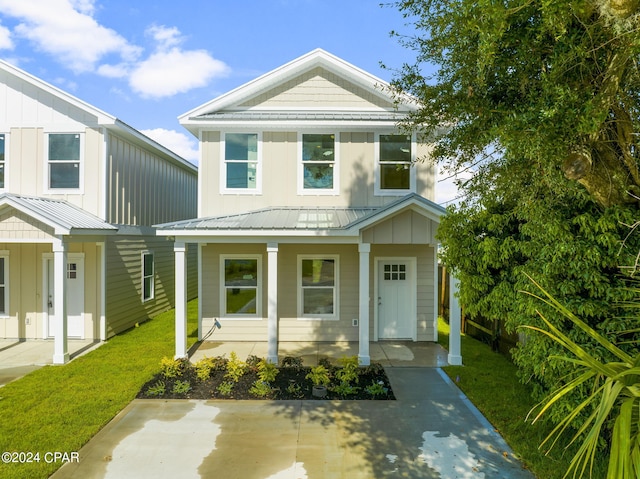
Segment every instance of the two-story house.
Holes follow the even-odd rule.
[[[53,363],[64,363],[69,359],[68,338],[104,340],[173,305],[175,288],[173,244],[155,235],[152,224],[193,217],[197,210],[197,168],[118,119],[5,62],[0,61],[0,338],[33,339],[53,339]]]
[[[369,341],[390,340],[436,341],[437,337],[437,245],[435,234],[444,209],[434,203],[435,167],[428,160],[429,146],[414,134],[400,130],[397,123],[417,105],[409,97],[398,103],[385,82],[322,50],[315,50],[179,117],[180,123],[200,140],[198,218],[158,226],[158,234],[173,237],[176,243],[176,298],[184,296],[185,274],[182,257],[185,243],[198,243],[199,255],[200,331],[222,326],[214,332],[216,341],[268,341],[268,361],[277,362],[279,341],[358,341],[360,363],[369,364]],[[177,300],[176,357],[186,357],[185,305]]]

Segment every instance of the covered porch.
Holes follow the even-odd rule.
[[[104,338],[105,325],[104,308],[105,261],[104,257],[106,236],[118,232],[116,227],[65,201],[3,193],[0,197],[0,337],[18,341],[29,339],[52,340],[53,346],[52,364],[64,364],[70,360],[69,337],[92,341]]]
[[[176,271],[176,358],[187,358],[186,293],[186,277],[196,272],[186,270],[187,245],[197,244],[199,303],[198,322],[199,340],[211,329],[224,342],[265,342],[267,349],[264,355],[271,363],[277,363],[287,343],[325,342],[357,344],[357,355],[361,365],[371,364],[373,345],[384,339],[437,342],[437,245],[434,238],[442,208],[415,194],[378,208],[270,208],[236,215],[189,220],[157,226],[157,234],[173,237]],[[307,308],[305,293],[304,261],[313,257],[330,265],[331,272],[319,288],[335,291],[332,298],[323,302],[321,313],[314,317]],[[448,364],[461,364],[460,345],[460,315],[454,281],[451,288],[450,348],[447,360]],[[238,291],[248,292],[252,300],[236,311],[229,306],[231,295]],[[384,309],[392,305],[401,308],[393,320],[408,319],[404,324],[386,323]],[[253,265],[234,279],[228,272],[234,261]],[[397,280],[392,287],[383,286],[388,281]],[[394,297],[383,296],[389,289]]]

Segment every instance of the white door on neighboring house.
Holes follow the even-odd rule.
[[[84,339],[84,259],[82,255],[78,255],[68,254],[66,271],[67,289],[66,295],[67,301],[67,315],[68,319],[67,328],[67,335],[71,338],[79,338]],[[53,258],[46,258],[45,263],[47,272],[46,281],[47,316],[48,320],[47,337],[54,337],[57,318],[55,316],[55,291],[56,285],[54,279],[54,262]]]
[[[377,287],[378,295],[377,299],[378,325],[378,339],[415,339],[416,331],[416,312],[415,293],[416,289],[415,278],[415,262],[410,258],[399,258],[397,259],[386,259],[378,261],[378,269]]]

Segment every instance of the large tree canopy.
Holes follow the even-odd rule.
[[[392,83],[398,90],[412,94],[421,102],[420,108],[409,120],[410,126],[432,133],[446,124],[449,128],[439,139],[434,155],[457,171],[493,154],[486,162],[497,161],[505,155],[533,168],[558,168],[568,178],[579,181],[602,206],[637,202],[640,196],[639,139],[635,134],[640,120],[640,28],[639,0],[407,0],[393,3],[416,28],[415,36],[400,36],[401,43],[416,51],[416,63],[403,66]],[[434,64],[437,72],[429,77],[426,73]]]

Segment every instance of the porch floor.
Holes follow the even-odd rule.
[[[397,341],[371,342],[369,346],[371,361],[379,363],[385,367],[440,367],[448,365],[447,356],[447,351],[437,343],[430,342]],[[278,346],[278,357],[280,361],[287,356],[301,357],[306,366],[315,366],[321,358],[327,358],[335,364],[341,357],[359,355],[359,342],[280,342]],[[191,362],[196,362],[204,357],[229,356],[230,352],[235,352],[240,359],[244,361],[250,354],[263,358],[267,356],[268,346],[267,342],[226,342],[204,341],[194,345],[189,352]]]

